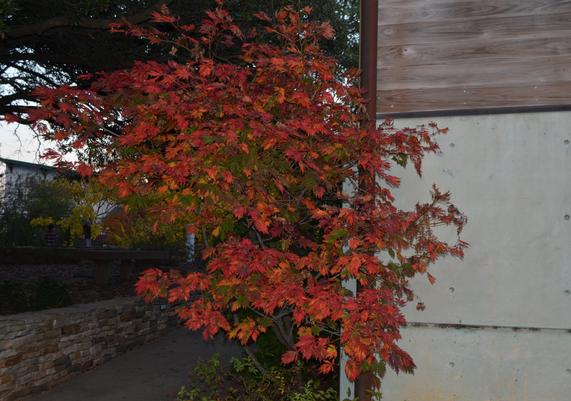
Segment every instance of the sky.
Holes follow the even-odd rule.
[[[41,142],[37,139],[33,131],[28,126],[13,124],[6,124],[0,121],[0,157],[17,160],[36,163],[51,164],[50,162],[40,158],[41,153],[52,145],[43,141]]]

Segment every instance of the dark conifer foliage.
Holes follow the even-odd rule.
[[[0,0],[0,121],[7,112],[23,116],[24,105],[34,101],[33,89],[39,86],[55,87],[63,84],[74,83],[79,75],[100,71],[108,72],[130,67],[134,60],[160,60],[168,55],[169,48],[152,48],[144,41],[108,32],[109,23],[125,20],[135,24],[147,25],[152,13],[157,11],[165,4],[186,23],[200,23],[205,10],[215,7],[213,0]],[[330,21],[337,33],[336,37],[324,46],[326,51],[333,55],[346,67],[355,67],[358,55],[358,18],[359,2],[355,0],[226,0],[225,6],[242,26],[258,24],[251,16],[257,11],[263,11],[271,15],[287,3],[297,7],[308,5],[313,8],[313,18],[324,21]]]

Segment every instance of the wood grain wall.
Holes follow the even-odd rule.
[[[558,108],[571,106],[571,0],[380,0],[378,66],[378,112],[385,114],[412,113],[436,113],[462,111]]]

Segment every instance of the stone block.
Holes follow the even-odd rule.
[[[117,311],[113,309],[109,309],[105,310],[98,311],[96,315],[97,319],[101,321],[104,320],[113,318],[117,316]]]
[[[67,336],[76,334],[80,333],[81,329],[81,327],[79,323],[75,323],[75,324],[66,325],[62,327],[61,328],[61,332],[63,336]]]
[[[13,374],[9,374],[11,375],[5,374],[7,375],[0,375],[0,385],[3,384],[11,384],[15,382],[15,375]]]
[[[21,362],[22,360],[22,354],[18,354],[18,355],[13,356],[5,359],[3,362],[4,367],[10,367],[15,365]]]
[[[56,370],[61,370],[69,368],[71,365],[71,360],[69,356],[70,355],[64,355],[54,360],[53,363]]]

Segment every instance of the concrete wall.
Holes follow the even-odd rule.
[[[426,158],[423,178],[419,179],[410,171],[401,171],[403,186],[397,193],[404,209],[418,200],[427,200],[430,187],[435,182],[441,189],[452,191],[454,203],[470,218],[463,237],[471,246],[463,262],[452,259],[444,260],[432,268],[438,282],[432,286],[423,278],[414,283],[417,293],[427,308],[422,313],[412,306],[405,312],[412,325],[404,332],[403,347],[412,354],[418,367],[415,376],[387,374],[384,384],[384,399],[390,401],[513,401],[568,401],[571,395],[571,112],[537,113],[435,118],[440,127],[450,127],[450,133],[439,141],[443,154]],[[427,119],[397,120],[398,127],[411,126],[431,121]]]
[[[570,334],[565,334],[555,330],[543,330],[539,331],[483,328],[473,329],[448,328],[427,326],[409,328],[404,331],[401,345],[413,355],[418,367],[415,375],[398,375],[388,372],[384,384],[383,401],[569,401],[571,395]]]

